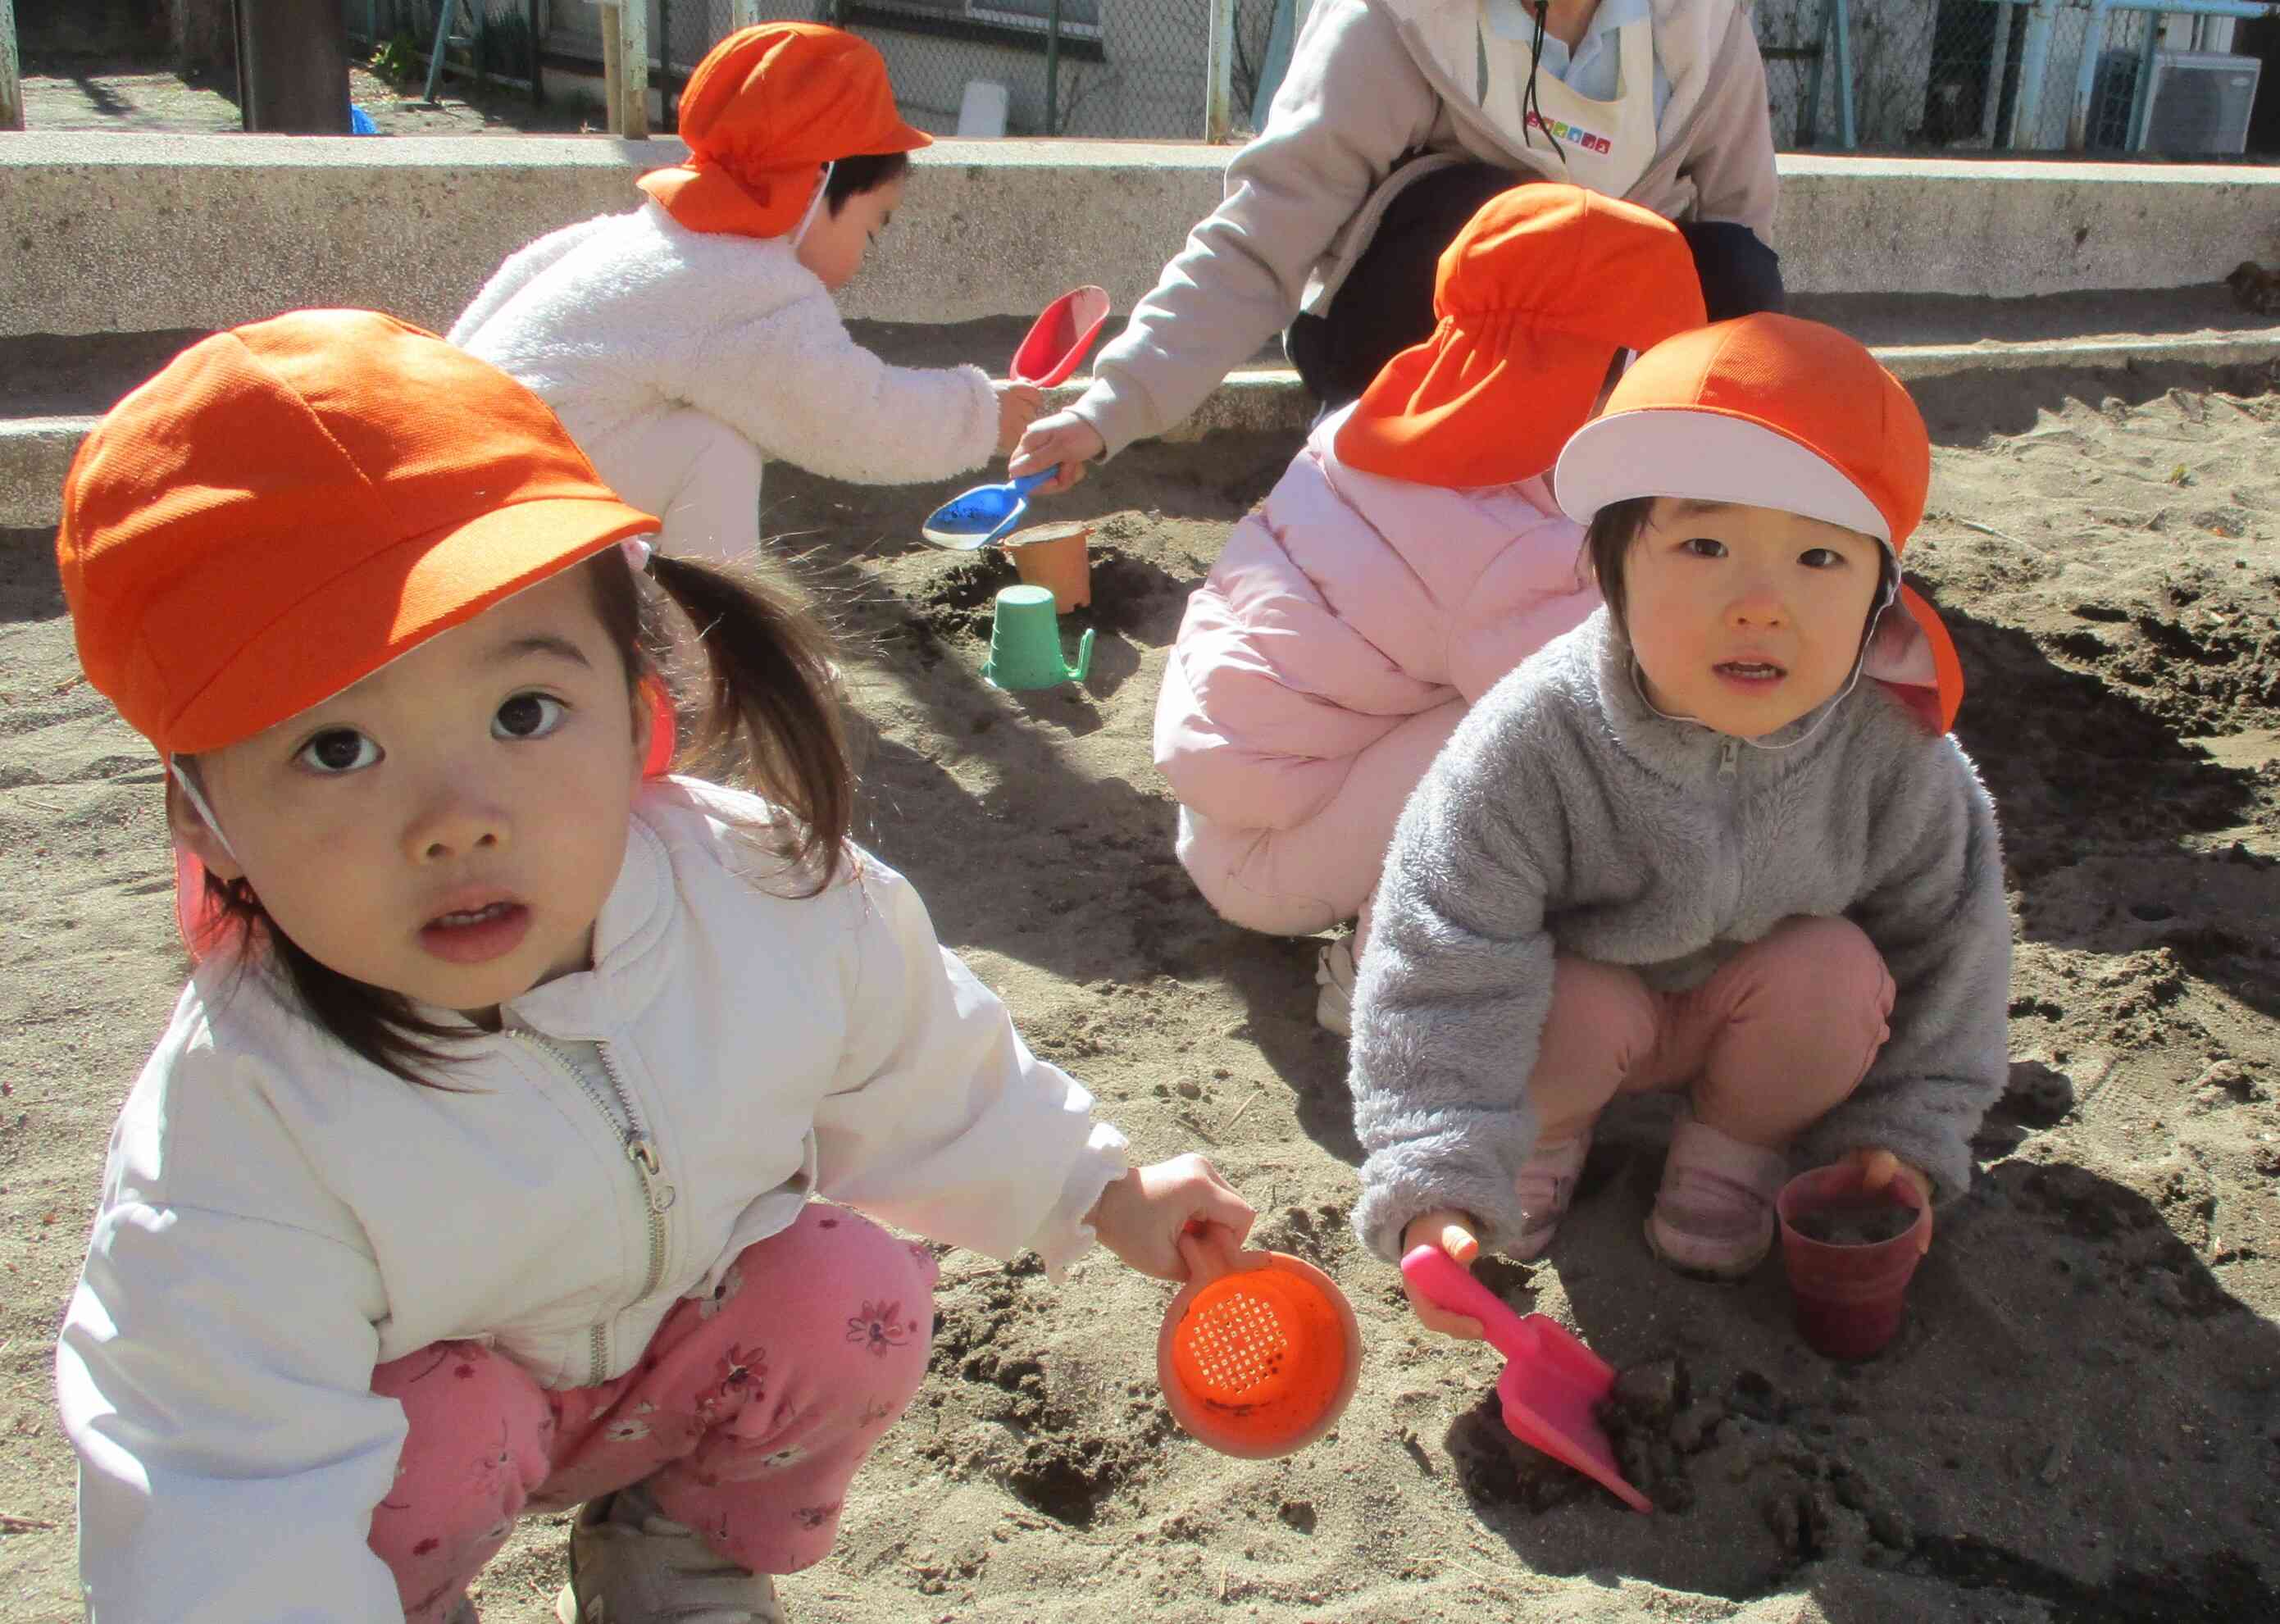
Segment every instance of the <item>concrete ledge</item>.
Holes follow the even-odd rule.
[[[561,224],[632,205],[634,175],[681,156],[677,141],[575,137],[355,139],[230,135],[173,136],[29,132],[0,142],[1,335],[220,327],[302,305],[371,305],[443,327],[507,253]],[[2214,165],[1992,163],[1796,156],[1781,160],[1785,189],[1775,235],[1793,290],[2029,296],[2076,289],[2172,288],[2217,281],[2243,258],[2280,258],[2280,170]],[[851,317],[932,323],[1028,313],[1078,281],[1100,281],[1127,310],[1219,197],[1230,149],[1174,143],[1014,140],[939,142],[927,152],[885,251],[844,301]]]
[[[0,421],[0,528],[53,526],[59,520],[62,482],[81,442],[98,419],[93,417],[43,417]]]
[[[2108,371],[2157,363],[2217,369],[2242,366],[2280,367],[2280,327],[2196,336],[2022,343],[1880,346],[1873,351],[1903,381],[1926,381],[1990,371]],[[79,443],[99,419],[87,414],[0,420],[0,529],[53,527],[59,518],[60,486]],[[1223,431],[1302,432],[1312,419],[1313,402],[1290,369],[1259,367],[1233,372],[1195,412],[1163,438],[1182,443]],[[1082,379],[1048,392],[1050,404],[1068,404],[1082,391]]]

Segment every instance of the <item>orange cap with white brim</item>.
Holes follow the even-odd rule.
[[[1859,343],[1824,324],[1760,312],[1683,333],[1648,350],[1625,373],[1600,413],[1571,438],[1555,466],[1555,493],[1567,516],[1584,526],[1613,502],[1657,496],[1768,507],[1831,523],[1876,538],[1896,561],[1922,517],[1931,474],[1929,437],[1922,416],[1904,386]],[[1890,686],[1938,732],[1951,727],[1963,694],[1963,677],[1952,639],[1929,600],[1902,582],[1895,594],[1903,617],[1880,617],[1861,673]]]

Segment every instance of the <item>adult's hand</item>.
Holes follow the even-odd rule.
[[[1031,422],[1011,456],[1007,470],[1009,477],[1018,478],[1047,467],[1056,467],[1055,476],[1032,494],[1050,495],[1066,491],[1084,478],[1086,463],[1102,456],[1105,450],[1105,441],[1090,424],[1071,411],[1063,410]]]

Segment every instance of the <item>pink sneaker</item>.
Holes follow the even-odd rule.
[[[1514,1179],[1514,1189],[1526,1218],[1519,1235],[1504,1249],[1506,1256],[1524,1262],[1540,1256],[1549,1245],[1572,1201],[1575,1183],[1587,1155],[1592,1135],[1589,1132],[1553,1143],[1539,1143]]]
[[[1787,1178],[1787,1154],[1746,1144],[1689,1116],[1683,1117],[1674,1132],[1655,1205],[1645,1224],[1646,1242],[1657,1258],[1677,1271],[1736,1280],[1753,1270],[1769,1251],[1775,1233],[1774,1200]]]

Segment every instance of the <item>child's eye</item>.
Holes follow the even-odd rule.
[[[381,757],[376,743],[355,729],[337,728],[322,732],[304,744],[295,758],[301,765],[320,774],[338,774],[355,771],[375,764]]]
[[[1699,536],[1690,538],[1682,543],[1682,550],[1694,556],[1707,558],[1719,558],[1726,556],[1726,549],[1723,543],[1711,537]]]
[[[1809,568],[1817,570],[1830,568],[1842,565],[1845,561],[1843,555],[1830,548],[1813,548],[1800,555],[1800,562]]]
[[[543,694],[529,693],[514,696],[502,704],[494,716],[493,735],[497,738],[525,740],[542,737],[556,729],[566,713],[566,708],[560,700]]]

